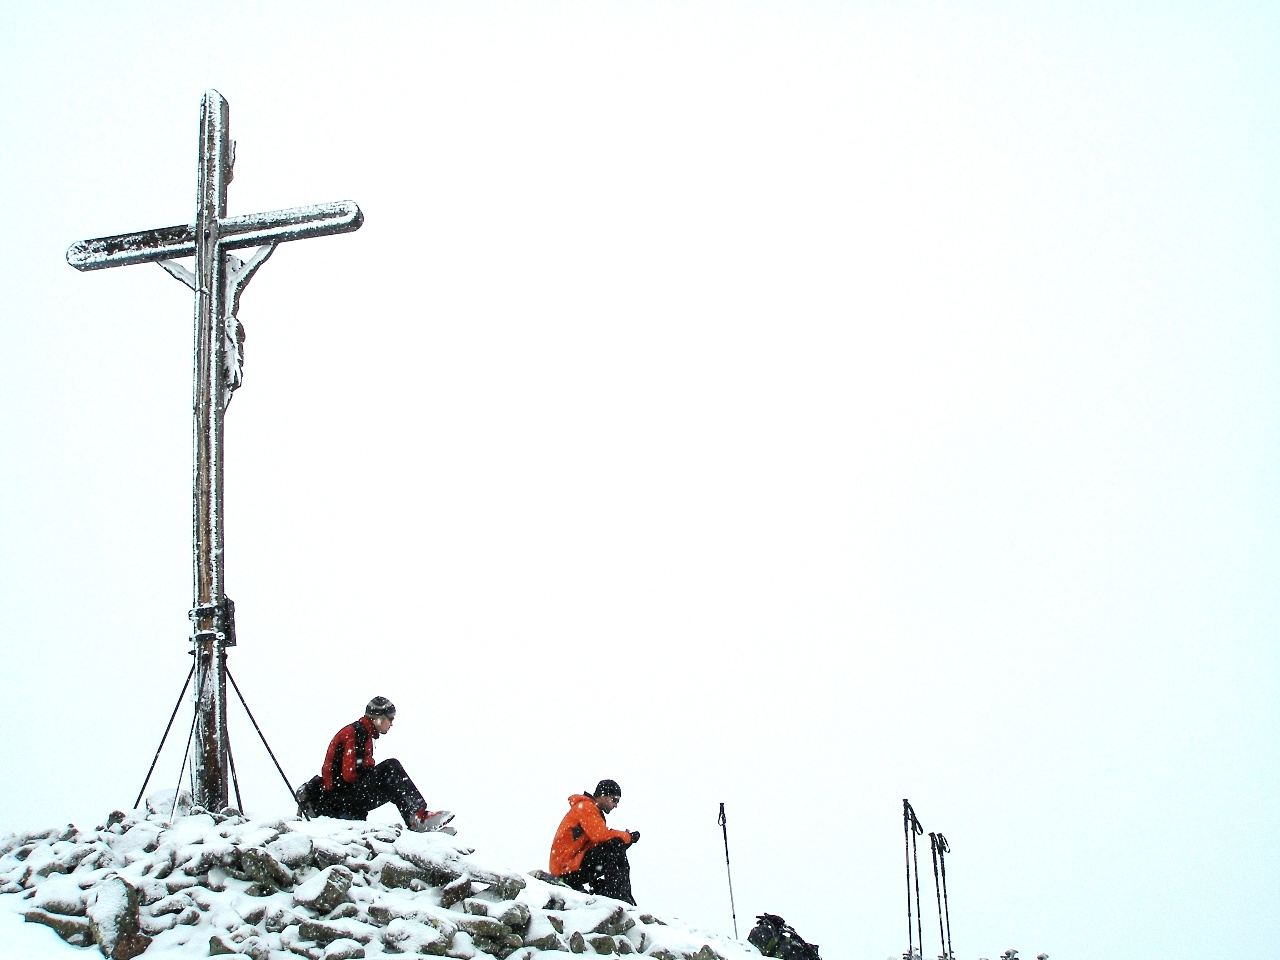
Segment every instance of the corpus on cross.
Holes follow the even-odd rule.
[[[227,187],[232,178],[235,146],[228,133],[228,102],[215,90],[206,91],[201,105],[198,198],[194,223],[73,243],[66,254],[69,265],[83,271],[155,261],[195,291],[195,320],[193,424],[193,603],[192,608],[196,711],[192,771],[195,804],[216,811],[228,806],[230,748],[227,730],[226,648],[235,645],[234,607],[224,590],[224,520],[223,515],[224,415],[232,393],[240,384],[243,331],[236,317],[240,296],[252,276],[281,242],[353,231],[364,223],[357,204],[347,201],[227,217]],[[230,251],[251,247],[258,248],[243,262]],[[194,255],[194,273],[173,261]]]

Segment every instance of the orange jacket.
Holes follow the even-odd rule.
[[[580,794],[569,797],[570,809],[561,821],[553,840],[550,853],[549,872],[557,877],[579,870],[584,855],[591,848],[612,838],[621,838],[628,847],[631,842],[631,835],[626,831],[607,828],[604,817],[591,796]]]

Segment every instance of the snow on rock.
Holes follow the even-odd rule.
[[[94,941],[98,943],[104,956],[117,960],[129,960],[145,951],[152,939],[139,931],[140,910],[137,889],[116,873],[95,884],[93,900],[87,911],[90,922],[90,932]]]
[[[191,806],[188,797],[174,799],[173,792],[148,800],[144,816],[115,813],[97,829],[83,832],[73,826],[0,838],[0,896],[23,903],[19,911],[28,922],[44,924],[73,947],[95,947],[110,959],[243,955],[258,960],[354,960],[385,955],[421,954],[467,960],[535,960],[540,953],[603,955],[644,954],[657,960],[755,960],[760,956],[753,946],[660,920],[626,903],[587,894],[476,860],[473,849],[442,833],[409,833],[400,826],[328,819],[247,820],[238,814],[215,815]]]

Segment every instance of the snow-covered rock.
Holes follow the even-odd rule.
[[[175,817],[172,792],[133,815],[117,813],[92,832],[69,827],[0,838],[0,898],[19,900],[23,918],[48,927],[73,947],[95,947],[111,959],[241,955],[260,960],[352,960],[399,954],[422,954],[466,960],[535,960],[536,954],[644,954],[657,960],[754,960],[760,956],[753,946],[662,921],[628,904],[579,892],[476,859],[474,850],[449,835],[409,833],[399,826],[327,819],[251,820],[207,813],[180,797]]]
[[[90,926],[90,933],[104,955],[112,960],[130,960],[145,951],[152,939],[140,931],[140,905],[137,889],[119,874],[112,874],[94,885],[92,902],[87,909]]]

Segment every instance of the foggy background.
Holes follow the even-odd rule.
[[[895,957],[906,950],[901,801],[910,798],[926,830],[946,834],[953,943],[958,957],[1185,958],[1262,955],[1280,936],[1277,719],[1280,160],[1280,11],[1268,4],[600,3],[0,5],[0,357],[0,679],[8,731],[0,742],[0,832],[73,822],[90,827],[133,801],[189,667],[192,294],[152,264],[79,275],[63,259],[71,242],[194,219],[200,96],[211,86],[227,97],[237,153],[231,215],[351,198],[367,217],[357,234],[283,244],[243,294],[247,376],[227,415],[227,581],[240,637],[228,663],[294,785],[317,772],[328,739],[379,693],[400,709],[377,757],[399,756],[434,808],[455,810],[460,836],[496,865],[542,868],[567,796],[611,776],[625,792],[610,824],[643,832],[631,856],[637,900],[648,910],[732,935],[717,803],[726,802],[740,935],[763,910],[782,914],[830,960]],[[231,739],[249,815],[290,816],[293,802],[234,699]],[[148,792],[175,786],[191,709],[184,705]],[[926,835],[922,866],[926,958],[939,953]]]

